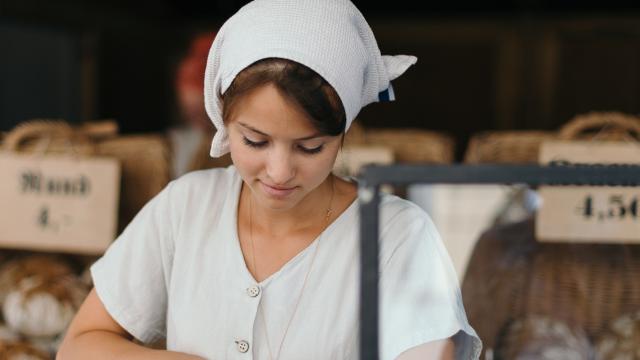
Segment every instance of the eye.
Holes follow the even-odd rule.
[[[243,140],[246,145],[256,148],[260,148],[264,147],[267,143],[266,141],[258,142],[254,142],[250,140],[245,137],[243,137]]]
[[[324,144],[312,149],[311,149],[300,146],[299,147],[300,150],[307,154],[316,154],[322,151]]]

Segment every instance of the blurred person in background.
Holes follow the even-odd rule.
[[[175,81],[176,98],[179,114],[178,126],[172,128],[168,131],[172,152],[172,177],[176,178],[190,171],[216,167],[225,167],[231,164],[230,156],[212,159],[209,155],[209,146],[212,138],[215,133],[215,128],[207,116],[204,105],[204,74],[206,66],[208,53],[215,36],[215,32],[201,32],[192,37],[188,50],[178,64],[176,72]]]

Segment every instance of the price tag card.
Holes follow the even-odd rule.
[[[392,149],[382,146],[345,146],[338,154],[333,170],[336,175],[343,176],[356,176],[362,167],[369,164],[374,164],[387,165],[393,163],[394,159],[394,155]]]
[[[120,165],[116,160],[108,158],[74,158],[66,156],[39,156],[9,153],[0,153],[0,247],[91,254],[102,254],[111,243],[116,236],[118,202],[120,186]]]
[[[539,190],[541,206],[536,215],[536,236],[538,240],[548,242],[624,243],[640,243],[640,216],[638,206],[640,195],[640,187],[587,187],[583,186],[563,187],[542,186]],[[640,164],[640,144],[613,142],[570,142],[554,141],[543,143],[540,152],[540,162],[545,165],[552,161],[567,161],[571,163],[590,164]]]

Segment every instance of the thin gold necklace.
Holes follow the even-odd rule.
[[[321,233],[314,250],[310,264],[306,274],[299,294],[294,306],[292,314],[287,324],[275,358],[273,357],[264,314],[264,307],[260,312],[262,321],[270,360],[278,359],[280,355],[288,331],[294,317],[306,286],[309,275],[313,267],[322,235]],[[255,258],[255,250],[252,231],[252,206],[251,195],[249,201],[249,213],[250,235],[252,254],[253,273],[257,276],[257,266]],[[332,209],[331,207],[335,191],[335,181],[332,175],[332,192],[328,208],[327,209],[325,217],[325,228],[332,215]]]

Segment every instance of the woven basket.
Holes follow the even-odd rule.
[[[539,150],[541,145],[544,141],[555,139],[556,137],[555,133],[544,131],[501,131],[499,132],[486,132],[475,135],[470,140],[465,156],[465,162],[473,164],[484,163],[502,163],[506,164],[527,163],[537,163]]]
[[[139,135],[117,136],[117,125],[112,121],[89,123],[75,128],[61,120],[32,120],[19,125],[6,135],[3,142],[3,150],[25,153],[60,154],[73,154],[81,156],[104,156],[117,158],[121,165],[122,180],[119,215],[119,232],[125,227],[142,207],[147,202],[164,188],[170,180],[169,155],[168,143],[162,135]]]
[[[471,138],[465,156],[465,162],[473,164],[484,163],[503,163],[507,164],[530,163],[538,163],[539,150],[542,143],[549,140],[583,140],[606,141],[640,141],[640,118],[616,112],[593,112],[574,117],[557,132],[543,131],[504,131],[479,133]]]
[[[120,162],[122,169],[122,182],[119,221],[119,228],[123,229],[146,203],[166,186],[170,180],[170,159],[168,145],[164,136],[154,134],[150,135],[133,135],[123,136],[98,142],[96,152],[100,155],[116,157]]]
[[[640,245],[606,244],[540,243],[535,240],[533,219],[522,223],[494,228],[483,235],[474,248],[463,283],[463,295],[469,320],[475,327],[487,348],[492,348],[505,339],[500,339],[500,329],[513,320],[536,316],[540,316],[565,323],[569,326],[584,330],[592,341],[601,337],[611,320],[640,308],[640,282],[636,278],[640,271]],[[565,140],[620,141],[637,141],[640,137],[640,119],[618,113],[591,113],[576,117],[560,129],[554,139]],[[515,344],[501,344],[507,348]]]
[[[96,151],[95,145],[90,139],[88,133],[74,130],[69,124],[59,120],[32,120],[18,125],[6,135],[3,141],[3,150],[11,152],[31,153],[52,154],[50,153],[86,156],[90,156],[95,155]]]
[[[450,163],[454,161],[455,142],[450,136],[437,132],[418,129],[364,129],[359,125],[354,123],[346,134],[345,141],[345,146],[360,145],[371,145],[391,148],[393,150],[395,161],[401,163],[437,163],[441,164]]]
[[[558,135],[558,139],[563,140],[580,140],[603,141],[640,141],[640,118],[633,116],[616,112],[593,112],[583,115],[579,115],[575,117],[559,130]]]
[[[596,340],[606,332],[609,322],[617,317],[640,308],[640,282],[636,279],[640,271],[640,245],[630,245],[555,243],[538,243],[534,237],[534,220],[495,228],[485,233],[476,244],[463,281],[462,290],[467,315],[487,348],[494,348],[500,341],[500,332],[511,320],[533,316],[540,316],[564,322],[572,327],[584,330],[592,341]]]

